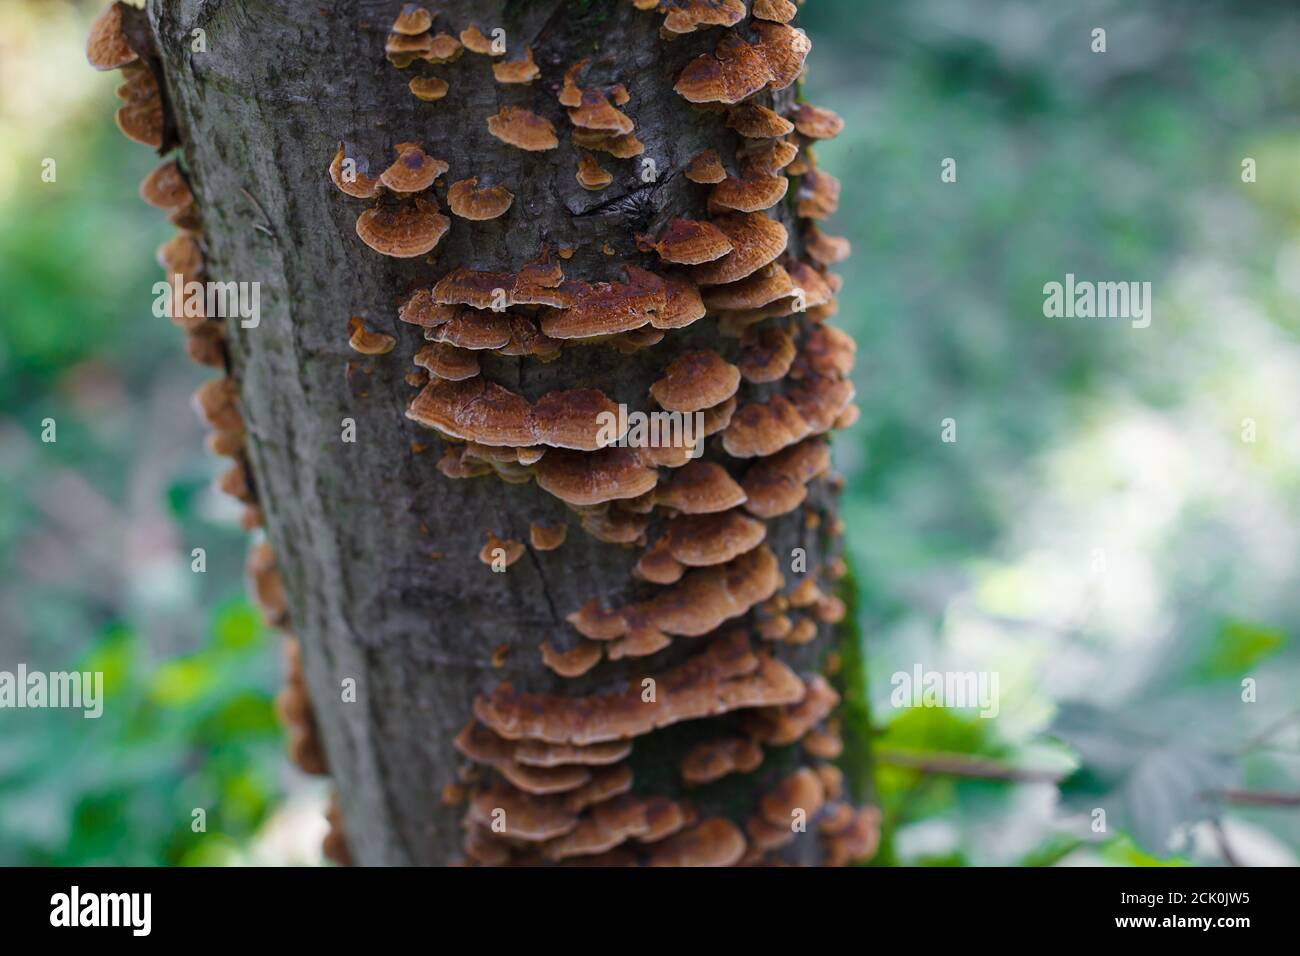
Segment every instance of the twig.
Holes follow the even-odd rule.
[[[1220,818],[1215,817],[1212,823],[1223,858],[1230,866],[1239,867],[1244,865],[1236,855],[1230,843]]]
[[[1016,767],[997,760],[960,754],[942,754],[938,753],[916,754],[897,751],[875,750],[873,756],[877,763],[934,774],[1019,783],[1059,783],[1065,776],[1063,772]]]
[[[1241,749],[1241,753],[1247,753],[1262,746],[1279,731],[1291,723],[1300,719],[1300,710],[1293,710],[1282,715],[1279,719],[1268,725],[1264,729],[1247,740]]]
[[[275,233],[270,226],[270,219],[265,210],[255,196],[244,187],[240,187],[241,192],[256,208],[264,220],[263,224],[255,222],[251,224],[254,229],[261,231],[273,239],[276,239]]]
[[[961,754],[939,753],[916,754],[899,751],[877,750],[872,754],[878,764],[914,770],[924,773],[1014,783],[1059,783],[1068,775],[1062,772],[1048,770],[1016,767],[998,760]],[[1300,793],[1273,791],[1256,791],[1237,789],[1203,791],[1202,798],[1232,805],[1277,808],[1300,807]]]
[[[1226,789],[1215,791],[1209,791],[1202,794],[1204,798],[1235,805],[1274,808],[1300,807],[1300,793],[1292,793],[1276,791],[1254,791],[1235,789]]]

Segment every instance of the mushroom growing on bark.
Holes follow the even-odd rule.
[[[334,778],[325,851],[336,863],[391,864],[723,866],[767,862],[850,864],[874,853],[881,827],[862,774],[841,772],[831,762],[862,740],[839,698],[863,693],[853,666],[827,680],[846,605],[827,431],[853,421],[852,341],[829,326],[848,245],[816,224],[834,213],[840,185],[807,148],[840,130],[838,116],[799,102],[796,85],[811,47],[788,0],[535,0],[502,8],[470,0],[391,6],[375,17],[231,0],[228,15],[209,17],[149,0],[149,11],[113,3],[94,25],[86,53],[96,69],[123,69],[118,122],[128,136],[163,152],[140,195],[169,215],[178,231],[158,252],[165,269],[189,278],[262,283],[261,322],[177,312],[191,356],[219,372],[194,395],[213,450],[229,460],[220,486],[243,503],[243,526],[258,529],[247,572],[258,608],[292,643],[278,708],[299,766]],[[223,54],[195,67],[189,44],[195,16]],[[634,412],[670,429],[650,438],[629,424]],[[339,681],[352,679],[361,707],[340,703]],[[790,814],[803,810],[809,827],[792,831]]]

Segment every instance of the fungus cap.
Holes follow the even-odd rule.
[[[710,818],[691,828],[680,832],[655,845],[651,850],[650,866],[661,867],[673,866],[726,867],[736,864],[746,852],[746,838],[735,824],[724,818]]]
[[[804,767],[784,779],[770,792],[761,798],[759,806],[762,818],[774,826],[790,827],[794,810],[803,810],[810,819],[820,810],[825,800],[825,790],[822,781],[811,768]]]
[[[851,381],[823,377],[807,378],[788,394],[800,418],[808,424],[809,434],[821,434],[830,430],[839,416],[853,399],[855,391]]]
[[[115,2],[107,7],[92,24],[88,36],[86,50],[87,59],[91,66],[100,71],[118,69],[139,59],[138,55],[131,47],[123,25],[124,11],[130,9],[125,3]]]
[[[346,194],[355,198],[373,198],[380,190],[380,180],[367,175],[368,164],[347,156],[347,145],[340,141],[337,152],[328,169],[331,180],[338,189]],[[350,158],[356,166],[351,179],[347,178],[344,162]]]
[[[397,33],[407,35],[416,35],[426,32],[432,27],[433,17],[429,10],[416,4],[408,3],[403,6],[398,16],[392,25],[391,30]]]
[[[387,36],[385,44],[385,53],[389,61],[400,70],[410,66],[414,61],[431,53],[433,49],[433,38],[426,32],[413,35],[391,32]]]
[[[451,437],[475,442],[488,446],[527,446],[535,443],[532,409],[525,399],[492,382],[478,377],[459,382],[433,380],[412,400],[406,412],[408,418],[433,428]]]
[[[573,648],[565,652],[556,651],[547,640],[540,647],[543,663],[551,670],[562,677],[571,678],[578,677],[592,669],[600,660],[603,654],[601,645],[591,641],[581,641]]]
[[[631,134],[620,135],[599,131],[574,128],[570,135],[571,142],[576,147],[606,153],[618,159],[626,159],[641,155],[644,151],[644,144],[635,136]]]
[[[759,37],[757,46],[769,72],[767,88],[776,91],[783,90],[795,82],[802,74],[806,58],[812,47],[811,41],[803,31],[781,23],[754,21],[753,28]]]
[[[669,551],[666,540],[661,540],[641,555],[633,571],[635,576],[652,583],[665,585],[674,583],[680,579],[685,571],[685,566],[676,560]]]
[[[177,209],[192,202],[193,195],[176,161],[173,159],[165,161],[148,174],[140,185],[139,194],[144,201],[154,207],[167,210]]]
[[[473,350],[491,350],[503,348],[511,339],[512,327],[509,317],[503,313],[460,307],[455,310],[448,321],[425,328],[424,337],[429,341],[447,343],[461,348]]]
[[[756,173],[771,174],[787,169],[798,158],[799,148],[790,138],[767,140],[742,149],[738,154],[742,159],[742,168],[746,176]]]
[[[477,356],[472,350],[462,349],[448,343],[439,342],[425,345],[417,353],[414,360],[416,365],[428,370],[435,377],[451,381],[460,381],[474,377],[480,373],[480,367]]]
[[[692,182],[703,184],[711,184],[723,181],[727,175],[726,171],[716,150],[708,149],[693,158],[688,165],[684,173],[685,177]]]
[[[761,384],[779,380],[787,374],[796,356],[796,351],[792,334],[785,328],[778,326],[769,326],[754,334],[747,335],[737,364],[743,378],[748,382]]]
[[[736,213],[715,218],[711,221],[726,235],[733,245],[733,251],[715,261],[692,267],[690,271],[691,278],[699,285],[719,285],[743,279],[774,260],[785,250],[788,236],[785,227],[779,222],[760,212],[748,213]]]
[[[756,462],[744,476],[743,487],[747,497],[746,510],[760,518],[768,519],[791,512],[806,499],[806,485],[813,478],[827,472],[830,467],[829,449],[824,440],[808,439]]]
[[[448,170],[449,166],[445,161],[426,154],[419,145],[411,143],[403,143],[395,147],[399,158],[380,175],[380,182],[394,192],[403,194],[420,192],[429,188],[437,178]]]
[[[600,390],[587,388],[552,391],[542,396],[533,406],[536,440],[551,447],[588,451],[593,451],[618,441],[622,436],[621,431],[611,425],[619,420],[619,407]]]
[[[702,54],[689,62],[683,70],[673,88],[690,103],[709,103],[736,104],[765,88],[772,81],[773,75],[766,58],[759,46],[748,43],[736,33],[728,32],[717,45],[713,54]]]
[[[627,281],[620,283],[601,282],[592,284],[575,284],[575,294],[567,308],[549,310],[541,318],[542,333],[557,339],[590,338],[629,331],[650,323],[652,318],[663,311],[667,302],[667,287],[662,277],[634,266],[625,266]]]
[[[491,825],[498,809],[504,811],[506,823],[505,836],[531,842],[538,842],[561,836],[578,825],[578,816],[566,808],[558,796],[534,796],[514,789],[495,780],[490,786],[479,788],[471,795],[468,818],[477,823]]]
[[[534,60],[532,48],[526,46],[524,58],[517,60],[504,60],[493,63],[492,68],[495,80],[504,84],[523,84],[530,83],[540,75],[540,71]]]
[[[416,76],[409,81],[408,88],[412,94],[422,101],[431,102],[439,100],[445,97],[449,90],[449,85],[447,81],[438,77],[430,76]]]
[[[673,509],[685,514],[706,514],[724,511],[746,502],[746,494],[739,484],[719,465],[713,462],[691,461],[683,467],[672,472],[669,478],[656,489],[656,501],[662,506]]]
[[[784,176],[751,171],[745,178],[729,177],[715,186],[709,195],[708,202],[711,210],[726,209],[744,212],[756,212],[770,208],[782,200],[788,191],[788,179]]]
[[[582,90],[578,105],[569,107],[568,111],[569,119],[575,127],[620,135],[630,134],[635,126],[631,119],[611,104],[606,94],[597,89]]]
[[[558,549],[565,542],[567,535],[567,525],[563,523],[555,526],[545,526],[533,521],[530,525],[530,541],[534,549],[540,551],[549,551]]]
[[[353,316],[349,320],[348,326],[349,334],[349,345],[360,354],[371,355],[379,355],[388,353],[395,347],[396,341],[394,337],[383,333],[373,331],[367,328],[363,319],[357,316]]]
[[[796,209],[800,217],[818,220],[829,218],[837,211],[841,186],[837,178],[828,173],[810,169],[802,175],[797,196]]]
[[[650,323],[655,329],[663,330],[683,328],[704,317],[707,313],[699,291],[694,282],[682,275],[670,274],[664,278],[665,288],[665,304],[661,311],[651,314]]]
[[[115,90],[116,95],[128,104],[135,105],[161,101],[161,96],[157,81],[150,67],[143,62],[135,62],[121,68],[121,75],[124,81]]]
[[[557,148],[558,142],[554,127],[550,121],[525,108],[516,106],[502,106],[498,113],[487,118],[487,126],[491,135],[508,144],[527,151],[543,151]]]
[[[827,234],[817,227],[815,223],[809,223],[804,230],[804,249],[813,260],[824,266],[836,264],[847,258],[851,252],[851,246],[849,240]]]
[[[443,31],[431,37],[428,50],[422,54],[422,58],[428,62],[435,64],[447,63],[459,58],[463,52],[463,46],[456,37]]]
[[[468,27],[461,31],[459,38],[465,49],[478,54],[487,55],[497,55],[493,49],[492,40],[483,33],[476,23],[471,23]]]
[[[664,376],[650,386],[650,394],[665,410],[677,412],[692,412],[715,406],[734,395],[740,383],[739,370],[720,356],[716,351],[707,349],[683,353],[665,368]]]
[[[703,295],[705,306],[711,310],[742,310],[755,309],[792,294],[795,287],[788,272],[778,262],[771,262],[745,278],[725,285],[715,285],[706,290]]]
[[[161,100],[153,100],[143,103],[126,105],[117,110],[115,117],[119,130],[130,140],[156,149],[161,148],[164,122]]]
[[[755,0],[751,12],[752,16],[757,19],[780,23],[788,23],[797,13],[797,6],[789,0]]]
[[[766,527],[763,523],[734,510],[700,515],[680,515],[668,523],[665,539],[668,551],[675,560],[689,567],[711,566],[728,562],[762,543],[766,535]]]
[[[544,767],[572,764],[588,766],[603,766],[617,763],[631,754],[632,741],[617,740],[585,746],[561,744],[551,744],[534,740],[515,741],[514,760],[526,765]]]
[[[678,722],[748,708],[775,706],[799,701],[805,692],[803,682],[785,665],[767,655],[754,655],[743,631],[734,631],[711,642],[706,649],[655,677],[661,692],[654,703],[641,701],[641,678],[631,679],[625,688],[611,693],[581,698],[521,693],[508,684],[499,685],[490,695],[475,698],[474,715],[498,734],[510,740],[529,738],[553,744],[590,745],[635,737]]]
[[[380,254],[396,258],[411,258],[426,254],[437,245],[450,226],[449,219],[441,214],[436,204],[417,197],[412,204],[406,204],[393,208],[366,209],[357,220],[356,232],[365,244]]]
[[[558,450],[548,454],[536,465],[538,486],[567,503],[578,505],[592,505],[615,500],[636,497],[653,489],[657,483],[657,471],[640,464],[631,448],[611,447],[587,454],[566,450]]]
[[[666,0],[659,6],[667,11],[662,27],[670,37],[694,32],[698,28],[715,26],[732,27],[739,23],[747,14],[745,0]]]
[[[494,219],[504,214],[510,207],[513,201],[513,194],[502,185],[478,187],[478,177],[471,177],[452,184],[448,190],[448,204],[452,212],[456,215],[469,220],[480,221]]]
[[[724,233],[710,222],[675,218],[670,221],[653,246],[662,260],[676,264],[695,265],[713,261],[732,251],[733,245]]]
[[[683,781],[689,785],[697,785],[712,782],[734,772],[747,773],[757,769],[763,759],[763,749],[748,737],[730,737],[704,741],[692,747],[682,759],[680,770]]]
[[[589,152],[580,152],[578,167],[575,176],[580,185],[585,189],[592,191],[597,191],[605,188],[613,182],[613,175],[601,167],[595,157]]]
[[[793,115],[794,125],[802,135],[810,139],[820,140],[833,138],[843,130],[843,120],[833,111],[805,103],[801,103],[796,106]]]
[[[741,136],[751,139],[764,139],[784,136],[795,130],[795,124],[769,108],[754,103],[746,103],[728,111],[726,123],[727,127],[736,130]]]

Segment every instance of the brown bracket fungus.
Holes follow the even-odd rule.
[[[375,332],[367,328],[363,319],[354,315],[349,320],[348,326],[349,334],[349,344],[353,350],[365,355],[381,355],[392,351],[396,344],[396,338],[386,334]]]
[[[682,778],[688,785],[699,785],[712,782],[732,773],[748,773],[758,768],[763,761],[763,750],[755,741],[745,737],[732,737],[704,741],[691,748],[683,758],[680,768]]]
[[[530,83],[540,75],[540,71],[533,59],[533,52],[531,47],[527,47],[523,58],[519,60],[504,60],[492,64],[493,75],[497,82],[505,84],[525,84]]]
[[[431,376],[450,381],[462,381],[476,376],[481,372],[478,359],[473,350],[465,349],[443,342],[427,344],[419,350],[414,358],[415,364],[427,370]]]
[[[613,181],[613,175],[601,167],[595,157],[590,152],[582,152],[579,157],[579,162],[575,176],[579,184],[585,189],[592,191],[599,191],[609,186]]]
[[[508,567],[517,561],[527,551],[522,543],[508,539],[499,539],[494,533],[489,532],[486,542],[478,553],[479,560],[484,564],[495,567],[500,563],[503,567]]]
[[[368,165],[347,155],[346,143],[340,142],[337,152],[328,169],[331,180],[339,190],[352,197],[365,199],[375,197],[381,189],[381,184],[378,178],[373,178],[367,175]]]
[[[399,34],[415,36],[429,31],[433,23],[433,16],[428,9],[418,5],[408,3],[403,6],[397,18],[391,26],[392,31]]]
[[[450,88],[449,83],[441,78],[432,76],[416,76],[409,81],[408,88],[415,97],[426,102],[433,102],[443,99],[447,94]]]
[[[718,227],[707,221],[697,221],[674,217],[668,224],[655,243],[646,242],[647,248],[653,248],[663,261],[682,265],[696,265],[713,261],[732,251],[733,246],[729,238]]]
[[[554,127],[548,120],[523,107],[503,106],[498,113],[487,118],[487,127],[492,136],[512,146],[527,151],[543,151],[557,148],[558,142]]]
[[[751,13],[754,18],[779,23],[789,23],[797,13],[798,7],[789,0],[754,0]]]
[[[725,867],[734,865],[743,857],[747,845],[744,835],[734,823],[724,818],[711,818],[690,829],[677,834],[656,845],[652,850],[649,865],[667,867]]]
[[[685,177],[694,183],[707,184],[719,183],[727,177],[726,171],[716,150],[709,149],[694,157],[688,165],[684,173]]]
[[[810,139],[820,140],[833,138],[843,130],[843,120],[832,111],[801,102],[795,109],[793,115],[794,126],[800,134]]]
[[[175,159],[165,161],[157,167],[142,181],[139,191],[140,197],[147,203],[157,208],[168,210],[176,209],[191,204],[193,197]]]
[[[411,258],[426,254],[436,246],[450,226],[449,219],[441,214],[436,203],[417,198],[413,202],[395,207],[366,209],[356,222],[356,233],[368,247],[383,255],[396,258]]]
[[[437,178],[448,170],[448,163],[429,155],[416,143],[402,143],[394,147],[399,158],[380,175],[380,183],[395,193],[404,194],[421,192],[429,188]]]
[[[454,182],[448,189],[448,204],[453,214],[468,220],[481,221],[498,218],[509,209],[513,201],[513,194],[502,185],[479,187],[478,176]]]
[[[785,251],[788,235],[782,224],[760,212],[748,213],[736,213],[715,218],[711,222],[724,233],[733,245],[733,251],[715,261],[692,267],[690,271],[691,278],[699,285],[719,285],[743,279],[774,260]]]
[[[664,376],[650,386],[650,394],[663,409],[678,412],[693,412],[715,406],[735,395],[740,382],[740,374],[737,367],[725,361],[715,350],[699,350],[682,354],[666,367]]]
[[[92,25],[89,32],[86,49],[87,59],[91,66],[100,71],[118,69],[135,62],[139,59],[138,53],[132,49],[124,27],[124,11],[133,9],[124,3],[114,2],[108,6]]]

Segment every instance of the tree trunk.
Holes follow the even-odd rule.
[[[482,459],[459,459],[465,446],[407,417],[424,329],[397,319],[402,303],[458,267],[514,274],[546,254],[570,282],[623,282],[626,263],[663,275],[701,276],[638,246],[638,236],[660,237],[672,219],[717,220],[732,210],[707,207],[711,189],[683,175],[693,158],[712,148],[735,177],[747,167],[737,149],[770,144],[740,137],[720,103],[695,107],[673,88],[688,64],[732,33],[754,41],[758,19],[661,38],[665,11],[639,11],[631,0],[450,0],[434,5],[433,33],[504,29],[506,57],[465,51],[455,62],[396,67],[384,48],[400,3],[360,0],[315,5],[283,0],[148,0],[148,27],[165,106],[201,216],[203,275],[212,280],[260,283],[260,324],[226,318],[226,356],[247,437],[242,459],[279,573],[352,859],[361,864],[442,864],[466,860],[465,795],[480,808],[468,842],[480,861],[534,859],[537,840],[511,827],[515,793],[488,767],[468,761],[452,742],[501,684],[550,697],[640,695],[644,678],[656,678],[659,698],[679,693],[666,674],[738,627],[758,655],[769,654],[809,681],[825,666],[835,641],[834,481],[822,472],[799,507],[764,519],[764,543],[726,565],[734,570],[766,548],[780,567],[783,594],[735,606],[708,635],[670,634],[668,646],[647,656],[602,659],[579,677],[562,677],[543,663],[541,649],[592,648],[567,617],[594,598],[605,609],[628,607],[682,587],[634,577],[640,555],[664,535],[673,512],[659,503],[634,543],[614,543],[601,516],[634,526],[654,497],[575,510],[529,478],[543,465],[498,464],[499,474],[453,479],[438,467],[445,454],[483,470]],[[763,328],[788,326],[801,353],[790,373],[772,382],[741,381],[736,399],[740,408],[788,393],[803,410],[801,387],[833,379],[812,353],[829,306],[756,320],[733,303],[729,320],[717,310],[651,345],[653,323],[631,337],[564,343],[555,359],[476,350],[482,377],[533,403],[558,389],[596,389],[633,411],[654,411],[649,389],[680,354],[708,349],[736,364]],[[719,736],[761,735],[761,722],[798,710],[792,699],[784,708],[741,709],[636,735],[630,758],[633,796],[683,800],[679,833],[661,842],[627,842],[600,861],[655,862],[737,856],[710,818],[729,818],[747,838],[746,862],[758,862],[760,797],[833,752],[834,724],[822,724],[817,746],[769,745],[759,768],[687,789],[679,768],[688,749]],[[417,143],[450,168],[422,197],[438,202],[451,227],[429,254],[403,259],[379,254],[359,239],[355,222],[365,209],[411,200],[353,198],[336,188],[326,170],[342,141],[373,177],[395,160],[398,143]],[[630,159],[595,153],[613,182],[597,191],[579,185],[571,116],[558,100],[566,70],[587,57],[576,85],[606,92],[633,121],[644,152]],[[799,213],[824,209],[829,177],[804,174],[763,215],[785,224],[790,241],[779,263],[811,262],[820,275],[829,255],[808,258]],[[491,135],[486,119],[506,105],[524,106],[553,124],[559,147],[527,152]],[[845,856],[816,825],[857,793],[813,798],[811,820],[771,855],[806,864]],[[514,194],[505,215],[474,222],[448,211],[447,185],[474,176]],[[530,47],[541,75],[530,83],[497,83],[491,64],[519,58]],[[703,460],[721,463],[739,483],[761,458],[728,455],[721,432],[709,438]],[[746,101],[791,116],[797,87],[773,81]],[[352,316],[397,344],[384,354],[360,354],[350,342]],[[526,546],[503,572],[479,560],[490,535]],[[446,79],[449,92],[434,103],[412,96],[407,83],[418,74]],[[566,542],[554,551],[530,545],[530,527],[569,525]],[[609,711],[594,711],[570,742],[597,740]],[[535,324],[551,310],[525,303],[504,312]],[[503,833],[481,814],[507,802]],[[535,798],[553,810],[565,795]],[[567,453],[582,464],[603,453]],[[776,639],[793,622],[796,642]],[[676,469],[660,467],[660,489]]]

